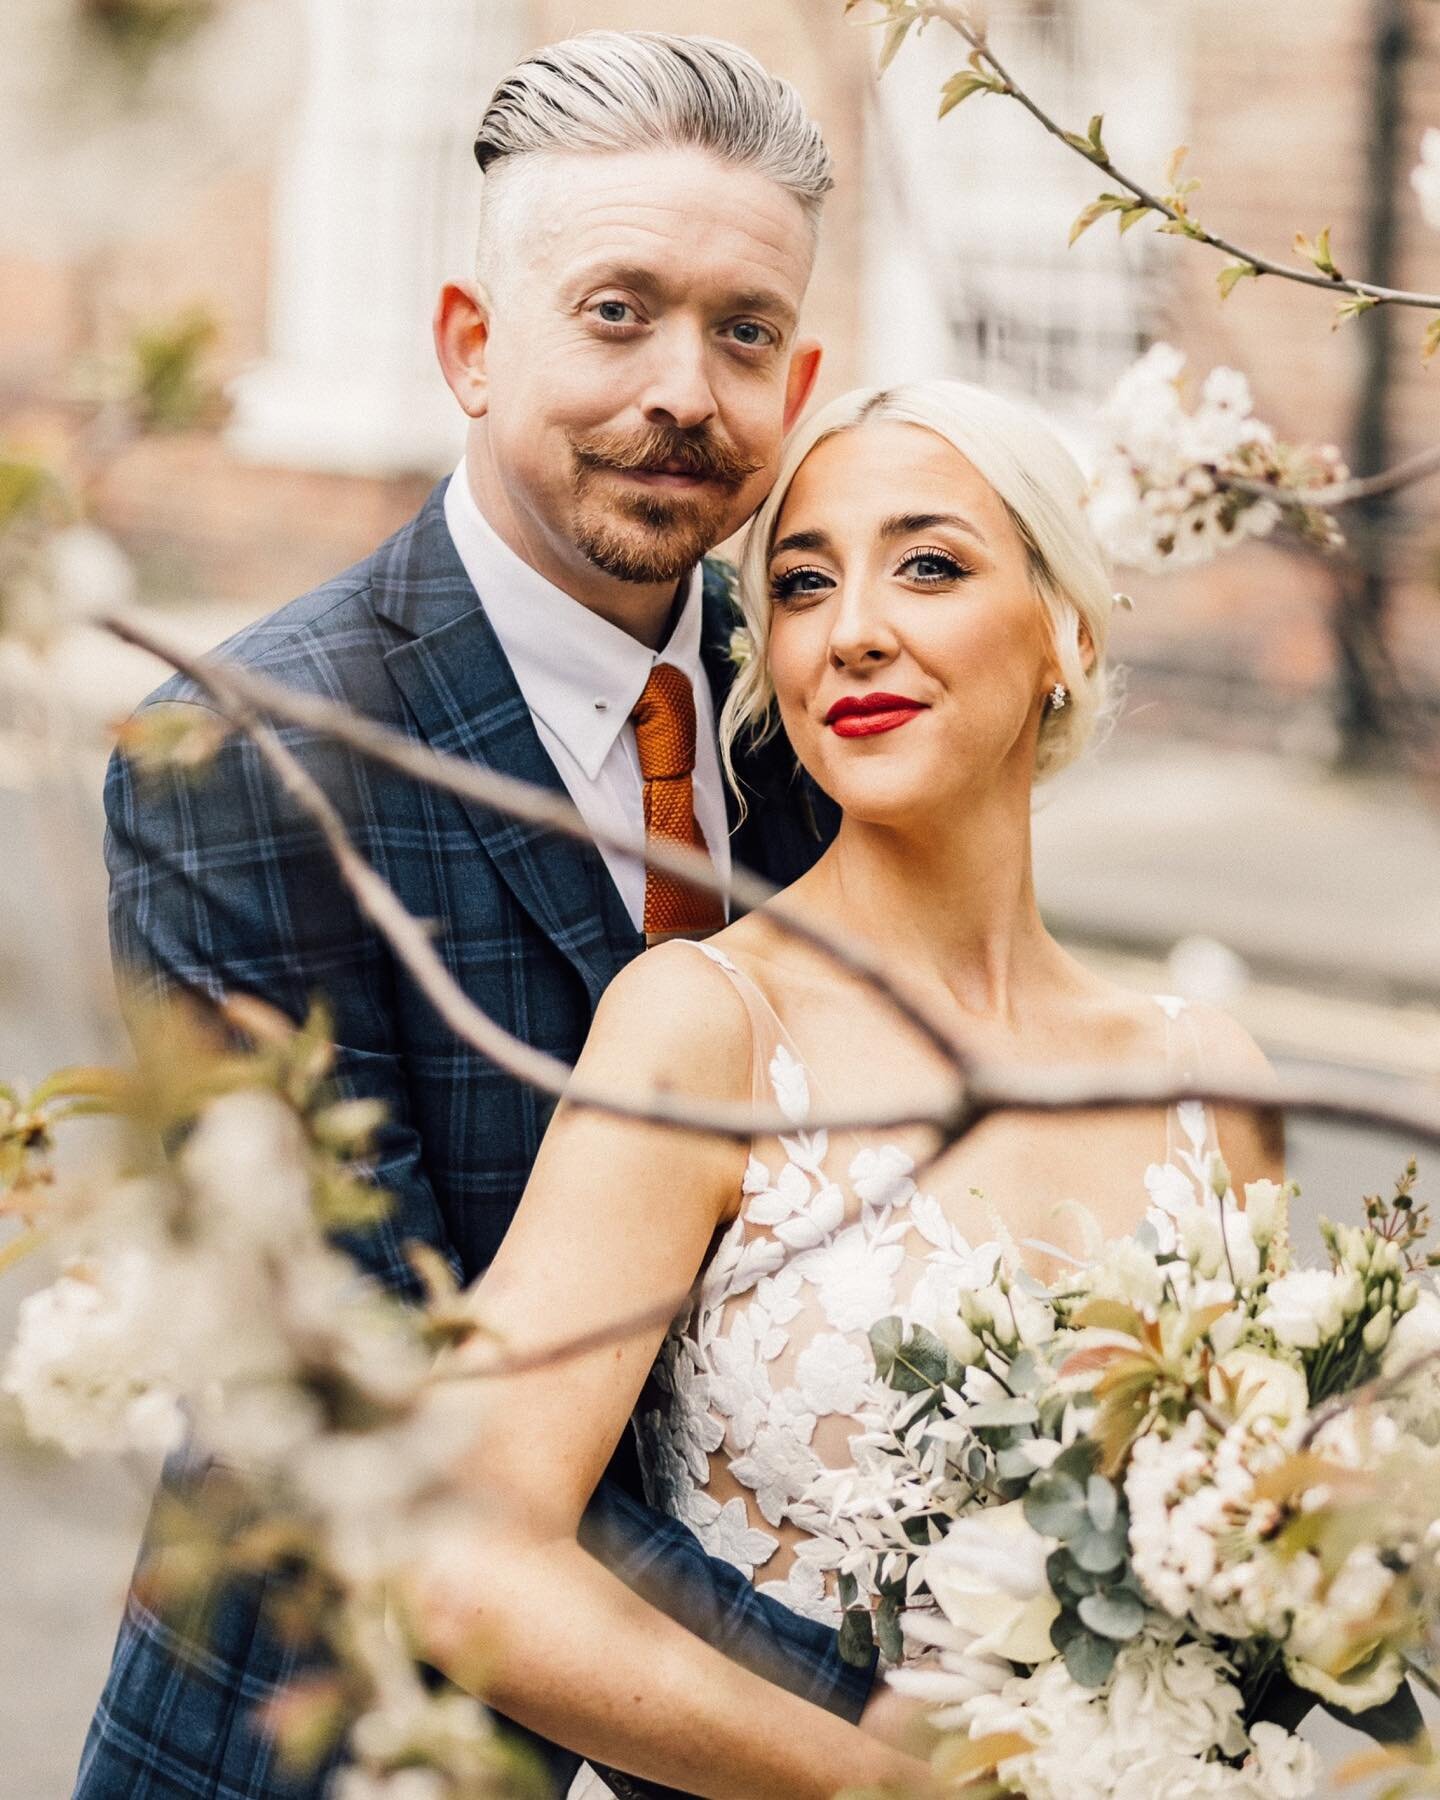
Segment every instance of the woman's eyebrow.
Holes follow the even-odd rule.
[[[824,531],[816,529],[793,532],[776,541],[771,548],[771,557],[790,551],[821,551],[830,548],[830,539]]]
[[[959,515],[943,513],[912,513],[892,516],[882,521],[879,532],[882,537],[907,536],[939,526],[949,526],[964,532],[983,544],[986,540],[978,528]]]

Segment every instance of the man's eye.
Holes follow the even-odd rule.
[[[772,575],[770,585],[771,596],[773,600],[781,601],[822,592],[830,585],[830,579],[824,572],[814,568],[799,567]]]
[[[592,309],[601,322],[608,324],[625,324],[632,321],[626,315],[633,315],[634,311],[630,304],[616,299],[608,299],[597,302]]]
[[[736,340],[748,348],[759,348],[772,347],[779,341],[778,336],[772,328],[758,321],[741,321],[731,328]]]

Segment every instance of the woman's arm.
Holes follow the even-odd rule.
[[[599,1762],[714,1800],[820,1800],[844,1787],[923,1780],[924,1767],[864,1735],[857,1728],[745,1671],[638,1597],[576,1543],[578,1520],[626,1425],[665,1332],[661,1321],[613,1345],[522,1374],[473,1384],[476,1436],[463,1472],[465,1486],[485,1510],[477,1555],[465,1570],[437,1569],[421,1592],[428,1656],[518,1722]],[[562,1105],[551,1124],[510,1233],[475,1294],[477,1312],[512,1352],[534,1351],[685,1294],[739,1196],[745,1146],[629,1123]],[[749,1022],[731,986],[693,950],[678,945],[644,956],[611,985],[578,1067],[585,1081],[637,1096],[654,1084],[712,1099],[749,1094]]]

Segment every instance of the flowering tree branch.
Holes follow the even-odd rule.
[[[1067,130],[1032,97],[994,53],[985,34],[965,8],[939,0],[882,0],[887,33],[881,68],[887,65],[912,28],[934,20],[945,24],[971,46],[968,72],[958,73],[945,85],[941,116],[977,93],[993,93],[1014,99],[1051,135],[1104,172],[1123,192],[1103,194],[1078,217],[1070,241],[1107,212],[1116,213],[1122,232],[1149,214],[1160,218],[1159,230],[1192,239],[1233,258],[1218,278],[1223,299],[1239,280],[1267,275],[1349,296],[1340,306],[1336,322],[1387,303],[1440,312],[1440,294],[1399,289],[1343,275],[1331,257],[1328,228],[1314,242],[1297,233],[1296,249],[1314,265],[1310,270],[1284,265],[1206,229],[1192,216],[1186,199],[1197,184],[1178,179],[1183,151],[1177,151],[1171,162],[1169,191],[1162,194],[1116,167],[1104,145],[1101,115],[1092,119],[1085,134]],[[1426,332],[1426,354],[1440,347],[1439,318]]]
[[[1388,469],[1369,476],[1352,478],[1309,489],[1300,489],[1290,494],[1272,484],[1248,481],[1234,476],[1218,476],[1216,485],[1260,499],[1270,499],[1285,508],[1331,509],[1376,497],[1412,485],[1440,472],[1440,444],[1419,452]]]

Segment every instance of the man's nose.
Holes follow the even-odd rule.
[[[654,364],[640,404],[648,422],[690,431],[710,421],[716,414],[717,406],[707,365],[706,348],[702,335],[696,330],[678,328],[656,336]]]

